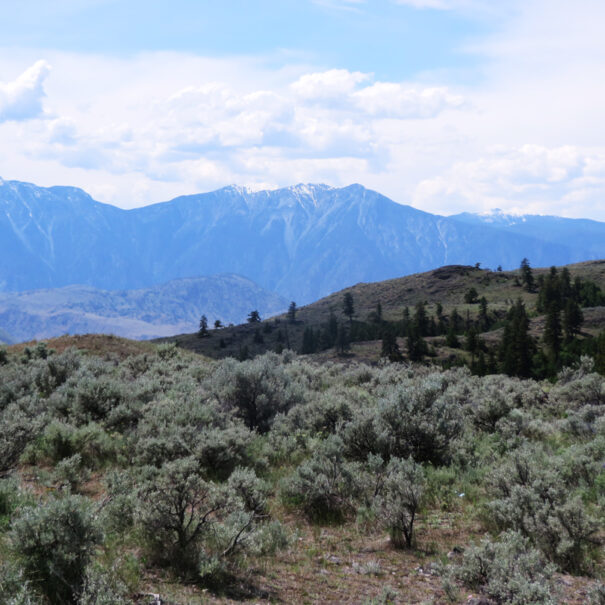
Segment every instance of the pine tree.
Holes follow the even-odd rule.
[[[549,306],[547,311],[543,339],[545,345],[548,351],[550,361],[555,365],[558,361],[561,348],[562,336],[560,313],[557,303],[553,301]]]
[[[257,323],[261,321],[261,318],[259,313],[258,310],[254,310],[249,313],[249,314],[247,319],[248,323]]]
[[[311,327],[307,326],[303,332],[303,336],[301,352],[303,354],[308,354],[315,353],[317,349],[317,339],[315,333]]]
[[[583,314],[581,308],[575,300],[569,298],[566,303],[564,310],[563,321],[563,329],[565,337],[565,341],[568,342],[572,340],[580,331],[581,326],[583,322]]]
[[[534,280],[532,271],[530,265],[528,258],[523,258],[520,265],[521,279],[523,285],[528,292],[532,292],[534,288]]]
[[[509,311],[508,317],[500,347],[500,354],[502,361],[502,368],[505,373],[512,376],[527,377],[531,377],[532,367],[532,358],[535,348],[533,341],[529,333],[529,319],[522,300],[518,299],[517,301]]]
[[[352,319],[354,314],[354,302],[352,294],[348,292],[344,294],[343,303],[343,312],[349,319],[350,323],[352,323]]]
[[[338,332],[336,340],[336,344],[337,350],[340,355],[344,355],[350,348],[350,340],[349,335],[344,325],[342,324],[338,327]]]
[[[392,330],[386,329],[383,333],[382,341],[381,356],[389,359],[389,361],[396,362],[401,361],[403,358],[397,342],[397,338],[395,334]]]
[[[198,337],[201,338],[209,337],[210,335],[209,331],[208,330],[208,321],[206,316],[202,314],[199,324]]]
[[[296,302],[292,301],[289,306],[287,314],[287,318],[289,323],[294,324],[296,321],[296,317],[297,307]]]

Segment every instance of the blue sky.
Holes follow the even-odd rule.
[[[273,57],[284,61],[296,57],[320,65],[373,72],[380,78],[405,79],[425,70],[451,68],[465,68],[476,63],[476,57],[460,51],[468,38],[494,25],[489,19],[472,13],[449,10],[424,10],[384,0],[368,2],[352,2],[296,0],[233,0],[224,2],[191,0],[162,1],[158,0],[85,1],[71,0],[56,2],[23,0],[3,7],[4,18],[0,24],[0,37],[6,46],[29,46],[73,51],[126,55],[143,51],[174,50],[214,57],[248,55]]]
[[[74,184],[101,200],[128,208],[235,183],[255,188],[286,186],[298,182],[323,182],[338,186],[358,181],[397,200],[431,212],[486,211],[497,206],[507,211],[584,216],[605,220],[605,135],[603,123],[605,47],[599,25],[605,18],[605,7],[598,0],[502,0],[227,0],[223,2],[138,0],[23,0],[3,6],[0,22],[0,177],[46,184]]]

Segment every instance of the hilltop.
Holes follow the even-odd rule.
[[[229,356],[241,357],[243,349],[248,356],[286,347],[302,352],[305,329],[317,331],[325,327],[332,317],[342,324],[356,326],[363,324],[377,325],[376,310],[380,304],[381,320],[385,322],[401,322],[406,308],[412,314],[417,303],[424,303],[427,316],[438,322],[438,306],[446,323],[455,309],[462,321],[459,333],[461,342],[466,329],[465,322],[476,322],[480,310],[477,302],[469,304],[465,299],[470,289],[475,289],[477,301],[484,296],[491,321],[490,330],[479,330],[479,336],[489,344],[495,345],[502,335],[502,326],[509,308],[519,297],[524,303],[531,315],[531,333],[539,338],[544,328],[544,316],[534,311],[538,295],[538,291],[528,292],[521,284],[519,271],[495,271],[474,266],[450,265],[426,272],[374,283],[360,283],[297,309],[294,323],[285,314],[266,319],[259,324],[247,323],[219,330],[211,330],[209,338],[199,338],[198,333],[178,335],[167,340],[176,342],[178,346],[218,358]],[[566,266],[572,279],[579,278],[596,284],[605,292],[605,261],[590,261]],[[379,330],[374,338],[352,342],[349,354],[361,360],[375,362],[380,358],[381,344]],[[583,335],[596,335],[605,328],[605,307],[584,309]],[[444,335],[432,335],[427,338],[437,357],[441,359],[464,354],[460,349],[454,350],[446,345]],[[354,313],[351,323],[343,312],[344,295],[351,295],[354,303]],[[549,274],[551,268],[535,268],[533,273],[536,280]],[[316,353],[322,358],[336,358],[336,351],[331,347],[322,353]],[[405,339],[400,334],[399,343],[405,353]]]

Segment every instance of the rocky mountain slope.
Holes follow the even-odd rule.
[[[109,290],[143,288],[180,278],[229,272],[242,275],[290,300],[306,303],[358,282],[383,280],[451,264],[476,264],[492,267],[515,268],[524,255],[536,266],[558,265],[603,257],[602,224],[569,243],[564,236],[541,238],[539,225],[520,232],[494,225],[433,215],[394,202],[357,184],[339,189],[321,185],[300,185],[274,191],[252,192],[233,186],[210,193],[181,197],[171,201],[127,211],[96,202],[82,190],[66,187],[43,188],[14,181],[0,181],[0,291],[18,291],[81,284]],[[562,218],[563,233],[571,222]]]

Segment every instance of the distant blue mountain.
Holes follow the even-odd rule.
[[[480,214],[462,213],[449,217],[473,226],[487,226],[511,233],[529,236],[545,242],[564,244],[569,250],[570,257],[568,263],[605,258],[605,223],[586,219],[572,219],[553,216],[533,215],[523,215],[517,216],[504,213],[497,209],[488,214]]]
[[[180,197],[170,201],[127,211],[95,201],[82,190],[68,187],[43,188],[14,181],[0,181],[0,291],[18,291],[80,284],[108,290],[144,288],[179,278],[235,272],[290,300],[303,304],[358,282],[376,281],[432,269],[447,264],[481,264],[487,267],[515,268],[524,256],[535,266],[557,265],[603,257],[602,223],[587,222],[596,228],[575,232],[572,244],[565,235],[568,221],[563,218],[560,232],[543,239],[539,219],[532,229],[512,229],[465,217],[442,217],[401,205],[357,184],[338,189],[322,185],[301,185],[273,191],[252,192],[233,186],[209,193]]]
[[[0,342],[17,342],[55,337],[64,334],[108,333],[135,339],[153,338],[197,331],[202,314],[206,315],[211,329],[217,318],[224,324],[245,322],[250,310],[257,309],[263,318],[285,311],[288,301],[259,287],[248,279],[235,275],[228,274],[206,277],[181,279],[144,289],[117,291],[100,290],[89,286],[67,286],[62,288],[28,291],[20,293],[0,293]]]

